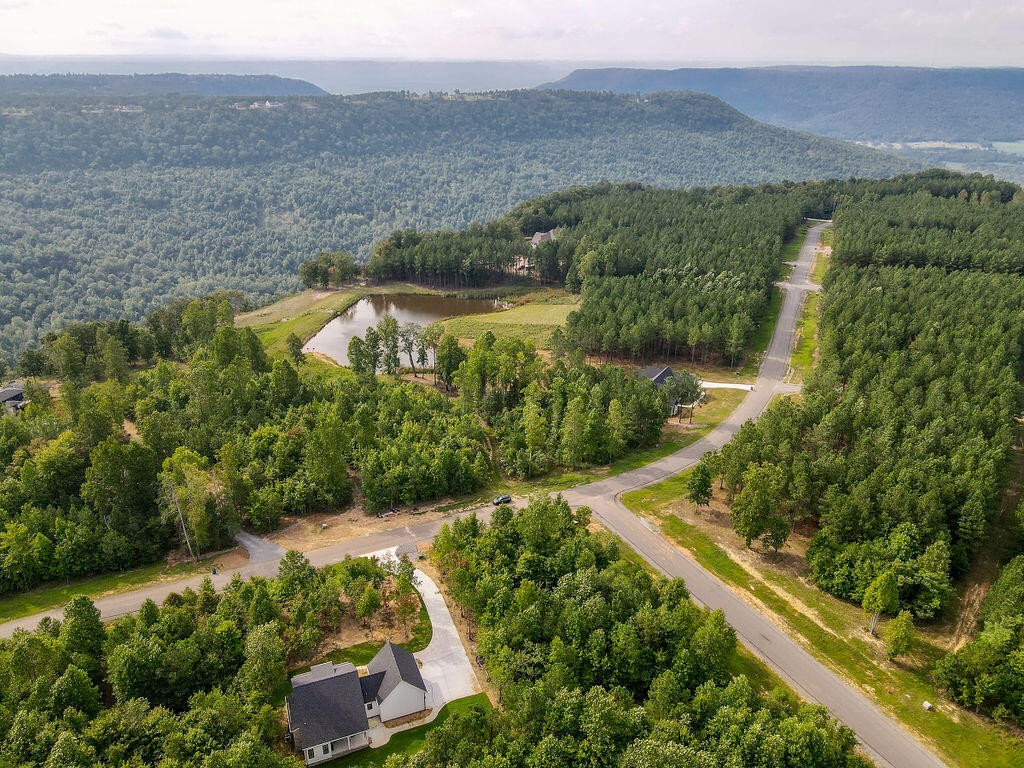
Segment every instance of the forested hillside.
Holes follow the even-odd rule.
[[[686,90],[711,93],[751,116],[770,123],[847,139],[888,140],[1015,141],[1021,139],[1024,120],[1024,69],[1002,68],[973,69],[969,68],[945,69],[871,66],[825,67],[791,67],[749,68],[683,68],[670,70],[614,68],[577,70],[566,77],[542,87],[632,94]]]
[[[58,95],[62,96],[131,98],[178,94],[227,97],[270,97],[326,95],[325,91],[305,81],[266,75],[239,75],[162,73],[154,74],[112,75],[108,74],[46,75],[30,75],[26,74],[0,75],[0,99],[30,95]]]
[[[0,357],[10,358],[44,333],[70,320],[142,316],[174,296],[203,295],[222,288],[240,289],[258,300],[299,287],[295,271],[302,261],[323,251],[348,250],[367,257],[374,243],[398,228],[457,227],[496,216],[525,199],[569,185],[607,179],[673,185],[755,182],[857,175],[882,176],[908,167],[905,162],[869,150],[755,123],[713,97],[684,94],[637,100],[617,95],[523,92],[420,98],[398,94],[282,99],[282,106],[238,109],[232,100],[171,96],[116,100],[98,97],[0,96]]]

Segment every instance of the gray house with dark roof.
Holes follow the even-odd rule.
[[[674,373],[670,367],[658,365],[649,365],[639,371],[638,374],[650,380],[659,387],[663,386],[665,382],[674,377]]]
[[[367,665],[367,675],[364,679],[370,681],[364,691],[372,694],[373,701],[376,705],[372,712],[385,722],[428,709],[427,687],[422,677],[417,663],[412,653],[392,643],[388,642]]]
[[[27,404],[24,398],[24,388],[22,384],[15,382],[4,387],[0,388],[0,408],[4,409],[11,412],[19,410]]]
[[[336,664],[329,662],[312,667],[310,671],[292,678],[292,693],[286,698],[286,710],[290,733],[306,764],[312,766],[369,746],[370,717],[385,722],[420,712],[430,708],[428,691],[414,656],[403,648],[388,642],[367,666],[365,675],[361,676],[355,666],[348,662]]]

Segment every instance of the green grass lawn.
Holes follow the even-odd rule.
[[[817,336],[820,314],[820,307],[822,297],[820,293],[808,293],[805,298],[796,330],[796,341],[791,362],[792,373],[790,378],[796,383],[801,383],[805,381],[813,368],[817,342]]]
[[[236,327],[251,327],[260,339],[270,355],[286,354],[285,340],[292,332],[305,342],[318,332],[329,321],[362,298],[367,292],[354,288],[333,291],[324,296],[324,291],[308,290],[287,298],[268,306],[236,317]]]
[[[765,568],[763,579],[753,575],[737,563],[703,531],[666,510],[669,504],[685,495],[687,472],[661,483],[624,494],[623,501],[631,510],[657,520],[665,536],[687,550],[699,563],[727,583],[747,593],[769,609],[784,623],[790,635],[800,640],[820,661],[854,684],[904,726],[922,736],[950,766],[965,768],[1009,768],[1024,765],[1024,740],[990,720],[972,715],[945,698],[932,681],[929,671],[942,652],[925,632],[918,631],[913,650],[904,663],[888,663],[877,645],[863,630],[864,618],[859,607],[827,595],[782,570]],[[798,602],[814,607],[814,618],[796,607]],[[937,704],[933,712],[924,711],[921,703],[926,700]]]
[[[810,222],[805,222],[798,227],[793,236],[788,242],[783,245],[782,256],[782,261],[796,261],[811,224]]]
[[[818,253],[815,259],[810,276],[810,282],[820,285],[823,284],[824,277],[831,263],[831,258],[822,253]]]
[[[782,291],[777,288],[773,288],[770,300],[764,318],[751,338],[744,353],[744,362],[735,379],[745,383],[753,383],[756,379],[762,358],[771,340],[781,310],[784,297]]]
[[[75,595],[85,595],[93,599],[128,591],[163,581],[184,578],[209,571],[215,564],[215,559],[198,563],[187,563],[171,566],[160,563],[121,573],[108,574],[71,582],[43,585],[29,592],[0,599],[0,623],[65,606]]]
[[[486,710],[492,708],[486,694],[482,693],[447,703],[440,711],[436,719],[429,723],[393,735],[384,747],[365,749],[327,763],[338,768],[380,768],[391,754],[411,756],[420,750],[430,732],[444,724],[447,719],[459,713],[467,712],[476,707]]]
[[[456,317],[442,322],[445,331],[463,339],[475,339],[490,330],[498,338],[515,338],[532,339],[537,348],[546,348],[551,334],[555,328],[564,324],[568,315],[577,306],[574,298],[565,296],[562,301],[530,302],[497,312]]]

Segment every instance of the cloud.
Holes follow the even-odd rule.
[[[148,30],[147,36],[153,38],[163,40],[180,40],[182,41],[190,39],[186,33],[178,29],[166,27],[159,27]]]

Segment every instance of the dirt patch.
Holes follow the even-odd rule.
[[[202,555],[199,559],[199,563],[220,570],[231,570],[243,567],[248,564],[249,560],[246,550],[240,546],[229,549]],[[168,566],[174,566],[195,561],[183,547],[169,552],[166,558]]]
[[[298,517],[287,517],[282,522],[282,529],[265,537],[287,549],[293,549],[304,552],[363,535],[403,526],[440,519],[447,514],[440,509],[451,500],[443,500],[430,506],[398,508],[396,516],[388,518],[379,518],[374,514],[367,513],[364,506],[358,503],[343,511],[319,513]]]
[[[980,610],[990,588],[997,578],[1006,552],[1006,543],[1014,538],[1007,530],[1013,525],[1014,515],[1021,498],[1022,482],[1024,478],[1024,431],[1018,426],[1017,442],[1014,449],[1011,477],[1003,493],[999,512],[993,523],[988,546],[983,547],[977,554],[958,591],[957,599],[950,612],[951,619],[935,627],[940,632],[944,630],[949,635],[947,646],[950,650],[957,650],[970,640],[979,622]]]
[[[402,717],[386,721],[382,721],[383,725],[389,728],[395,728],[427,719],[434,710],[428,709]]]
[[[340,367],[338,362],[332,358],[320,352],[309,352],[305,353],[307,357],[332,366]]]

